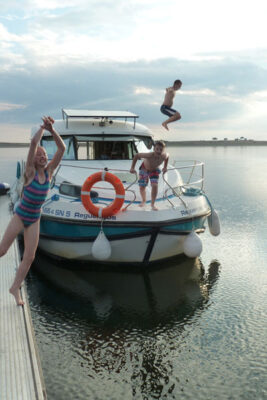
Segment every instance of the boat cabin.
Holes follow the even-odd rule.
[[[129,112],[105,111],[71,110],[62,109],[63,119],[55,122],[54,126],[56,130],[61,136],[65,143],[66,149],[63,160],[107,160],[111,159],[122,160],[132,160],[135,154],[139,152],[147,152],[151,151],[153,144],[153,137],[148,128],[141,124],[136,123],[137,115]],[[56,145],[49,131],[44,133],[41,144],[46,150],[50,160],[56,152]]]

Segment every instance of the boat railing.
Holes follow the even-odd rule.
[[[56,182],[56,177],[61,167],[67,167],[83,169],[98,171],[101,169],[98,167],[86,167],[73,165],[65,164],[60,164],[56,172],[53,177],[52,183],[51,184],[51,188],[53,188]],[[133,194],[133,199],[128,201],[130,202],[123,209],[124,212],[136,199],[136,194],[134,190],[130,189],[137,182],[138,178],[137,174],[135,174],[135,179],[129,185],[124,188],[126,192],[129,192]],[[115,172],[125,172],[129,173],[129,170],[122,169],[118,169],[105,167],[104,170],[110,172],[110,171]],[[106,187],[102,187],[98,186],[98,189],[111,190],[115,190],[112,188]],[[73,186],[73,184],[65,182],[64,181],[64,185],[66,185]]]
[[[182,162],[184,163],[186,161],[175,161],[173,167],[168,168],[167,172],[176,171],[180,173],[182,179],[182,183],[178,185],[174,186],[169,183],[166,177],[167,175],[166,173],[162,175],[163,182],[165,183],[167,187],[163,193],[163,197],[168,200],[172,207],[174,207],[174,205],[170,199],[168,192],[171,192],[174,196],[179,197],[182,203],[186,206],[185,202],[181,197],[182,194],[189,193],[190,189],[196,190],[203,191],[204,179],[204,163],[199,161],[190,161],[189,159],[190,164],[186,165],[176,166],[177,163]],[[102,169],[98,167],[79,166],[70,164],[60,164],[56,172],[53,177],[51,188],[55,185],[57,176],[61,168],[65,167],[83,169],[94,171],[98,171]],[[130,202],[127,205],[123,210],[125,210],[133,204],[136,199],[136,195],[135,190],[130,188],[137,183],[138,179],[137,173],[135,173],[135,179],[129,184],[125,187],[125,191],[132,193],[133,199],[128,201]],[[124,172],[129,173],[129,169],[124,169],[112,168],[105,167],[103,170],[116,173],[117,172]],[[103,187],[98,187],[99,189],[110,190],[114,190],[113,188]],[[68,185],[73,186],[73,184],[64,181],[64,185]],[[184,180],[183,173],[185,171],[187,176]]]
[[[168,193],[171,190],[172,194],[179,198],[183,205],[187,208],[185,201],[181,197],[183,194],[191,192],[192,193],[197,193],[203,191],[204,181],[204,163],[199,161],[189,161],[192,163],[188,165],[178,166],[178,168],[175,164],[183,161],[174,161],[174,167],[168,168],[167,172],[174,171],[179,171],[180,174],[183,171],[188,171],[188,176],[185,183],[184,181],[179,185],[173,186],[168,182],[166,178],[166,174],[162,175],[164,183],[168,186],[164,192],[163,197],[168,200],[172,207],[174,207],[174,205],[170,199]]]

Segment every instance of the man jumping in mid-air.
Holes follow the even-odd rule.
[[[179,80],[175,80],[174,85],[166,89],[165,97],[162,105],[160,109],[162,113],[168,116],[169,118],[161,124],[165,129],[169,130],[168,126],[167,125],[171,122],[181,119],[181,116],[179,112],[172,108],[171,108],[173,104],[173,100],[175,96],[175,92],[181,88],[182,84],[183,83]]]

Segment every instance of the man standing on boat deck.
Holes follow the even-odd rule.
[[[169,131],[168,124],[177,120],[181,119],[181,116],[179,112],[172,108],[174,98],[176,93],[175,92],[181,88],[182,84],[183,83],[179,80],[175,80],[173,86],[166,88],[166,91],[164,100],[162,105],[160,109],[161,112],[169,117],[167,120],[162,123],[162,126]]]
[[[154,151],[146,153],[138,153],[134,156],[131,167],[130,172],[137,174],[135,167],[137,160],[144,159],[139,169],[139,180],[138,180],[141,198],[142,200],[139,207],[144,207],[146,204],[146,188],[148,184],[149,178],[151,185],[151,209],[157,211],[158,209],[155,205],[155,203],[158,191],[158,183],[159,175],[161,172],[159,166],[164,162],[162,173],[166,173],[168,164],[169,156],[165,151],[165,143],[160,140],[155,142],[154,147]]]

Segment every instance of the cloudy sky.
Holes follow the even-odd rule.
[[[139,121],[149,126],[158,137],[179,140],[209,139],[214,136],[233,138],[243,136],[256,139],[267,139],[267,0],[182,0],[58,0],[0,0],[0,141],[24,141],[28,139],[30,127],[38,122],[42,115],[50,114],[56,118],[61,118],[61,108],[128,110],[140,115]],[[171,125],[169,133],[160,126],[165,117],[159,111],[166,87],[171,85],[175,79],[182,79],[183,85],[175,97],[174,107],[180,111],[183,119]]]

